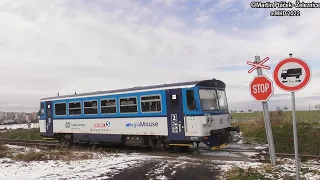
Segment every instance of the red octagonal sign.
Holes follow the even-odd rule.
[[[273,84],[272,80],[270,80],[267,76],[263,75],[259,76],[256,76],[250,84],[250,92],[253,97],[258,101],[268,101],[273,94],[274,92]]]

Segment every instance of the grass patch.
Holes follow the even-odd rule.
[[[293,128],[291,117],[287,118],[286,112],[279,111],[277,112],[271,112],[270,115],[275,146],[276,153],[294,153]],[[298,119],[297,126],[298,129],[299,153],[306,155],[320,155],[320,138],[318,138],[320,135],[320,123],[302,119]],[[243,122],[237,122],[232,124],[240,127],[246,142],[250,143],[254,142],[261,143],[267,143],[266,133],[264,121],[261,117],[260,119],[250,120]]]
[[[272,180],[269,178],[267,178],[262,174],[255,169],[249,168],[246,170],[243,169],[238,167],[234,167],[226,173],[226,179],[231,180],[258,180],[256,179],[265,180]]]
[[[28,138],[28,129],[24,129],[20,128],[19,129],[9,130],[4,132],[0,132],[0,138],[13,139],[23,139],[27,140]],[[34,129],[29,129],[29,136],[30,140],[43,140],[43,136],[42,138],[40,134],[40,129],[38,128],[32,128]]]

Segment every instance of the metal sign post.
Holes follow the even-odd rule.
[[[295,160],[296,172],[296,180],[299,180],[300,178],[300,167],[299,162],[298,147],[297,126],[296,117],[296,113],[295,96],[295,92],[291,92],[292,111],[293,125],[294,141]],[[289,57],[292,57],[292,55],[290,52]]]
[[[29,133],[31,126],[31,122],[26,123],[28,124],[28,141],[30,138],[30,133]]]
[[[279,62],[276,66],[273,75],[276,85],[282,90],[291,92],[292,112],[293,127],[294,139],[295,162],[296,170],[296,179],[299,180],[300,178],[300,168],[299,164],[298,145],[297,125],[296,118],[296,111],[295,96],[295,92],[300,90],[307,86],[311,79],[311,70],[307,63],[302,60],[297,58],[293,58],[290,52],[289,57]]]
[[[263,112],[265,125],[266,128],[267,142],[268,140],[270,158],[272,166],[275,166],[276,164],[276,159],[275,150],[272,132],[272,128],[270,120],[270,118],[267,101],[272,96],[273,92],[273,85],[271,80],[269,80],[270,85],[270,89],[269,92],[264,93],[260,93],[262,98],[258,99],[255,96],[256,100],[262,101]],[[254,63],[250,62],[247,62],[248,65],[253,65],[254,67],[249,70],[248,73],[250,73],[255,69],[257,69],[257,75],[258,75],[255,79],[258,77],[264,76],[267,80],[268,82],[268,78],[262,73],[262,68],[269,70],[270,68],[269,66],[261,65],[270,59],[268,57],[266,58],[262,61],[260,61],[260,56],[255,56],[255,60]],[[252,95],[252,91],[251,89],[251,93]],[[252,84],[249,85],[252,86]]]

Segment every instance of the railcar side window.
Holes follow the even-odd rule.
[[[69,115],[81,115],[81,102],[69,102]]]
[[[44,116],[44,103],[41,103],[40,108],[40,116]]]
[[[101,114],[112,114],[116,113],[116,99],[103,99],[105,100],[101,100]]]
[[[91,101],[84,101],[84,114],[98,114],[98,110],[97,101],[95,100]]]
[[[187,97],[187,105],[189,110],[196,110],[196,102],[194,96],[194,91],[192,90],[188,90],[186,91]]]
[[[66,115],[66,103],[55,103],[55,115]]]
[[[227,99],[225,91],[221,90],[217,90],[217,94],[218,96],[220,109],[228,109]]]
[[[145,96],[141,97],[141,111],[144,112],[161,112],[161,100],[160,95],[155,95],[151,96]]]
[[[135,97],[131,97],[129,98],[120,98],[120,113],[132,113],[137,112],[137,98]]]

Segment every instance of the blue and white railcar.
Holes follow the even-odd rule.
[[[187,146],[195,142],[205,142],[210,148],[222,145],[230,142],[230,131],[239,131],[239,129],[231,126],[226,93],[226,84],[222,81],[213,79],[211,80],[195,81],[169,84],[105,91],[44,98],[40,100],[41,111],[40,120],[40,132],[45,137],[53,137],[62,142],[73,143],[78,142],[121,143],[126,145],[153,146],[167,147],[168,145]]]

